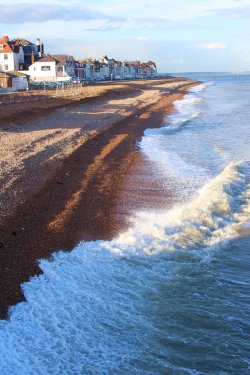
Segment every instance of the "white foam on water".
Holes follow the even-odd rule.
[[[190,160],[187,161],[179,155],[177,151],[170,151],[165,145],[165,135],[160,135],[158,133],[144,136],[140,144],[142,153],[152,162],[153,162],[155,167],[154,174],[159,174],[166,179],[166,185],[181,203],[182,202],[188,199],[196,192],[198,187],[202,186],[205,180],[207,180],[208,176],[207,172],[201,167],[193,164]]]
[[[200,105],[203,101],[202,97],[198,95],[198,94],[202,88],[203,90],[206,86],[202,84],[198,86],[197,92],[192,93],[192,91],[187,94],[180,100],[174,101],[174,107],[175,109],[173,113],[167,116],[166,121],[160,129],[149,129],[145,131],[144,136],[140,144],[141,149],[149,158],[153,160],[158,157],[157,162],[161,158],[161,154],[165,151],[161,148],[159,151],[159,142],[157,142],[157,138],[163,135],[165,136],[182,130],[183,126],[185,126],[189,121],[193,120],[198,117],[202,113],[202,109]],[[154,141],[158,143],[154,150],[153,143]],[[158,156],[156,156],[156,148],[158,151]],[[196,88],[195,86],[192,90]]]
[[[199,168],[194,168],[192,164],[187,162],[176,152],[170,152],[164,147],[162,147],[162,140],[164,144],[164,140],[165,136],[157,135],[152,134],[151,136],[144,137],[140,144],[143,152],[150,160],[154,162],[156,166],[162,173],[166,173],[166,176],[170,178],[174,176],[178,179],[183,178],[183,182],[185,178],[189,177],[191,179],[203,173],[203,169]]]
[[[207,85],[203,84],[191,89],[189,93],[185,95],[182,99],[174,102],[175,111],[171,114],[167,116],[166,122],[162,124],[162,127],[158,129],[150,129],[146,130],[142,139],[139,145],[142,152],[147,158],[155,163],[155,169],[166,176],[170,189],[176,192],[181,190],[182,201],[196,190],[198,186],[201,186],[207,178],[207,171],[200,166],[193,164],[191,160],[184,160],[178,152],[178,151],[169,150],[165,145],[166,136],[170,135],[183,130],[188,123],[198,117],[203,113],[203,109],[201,106],[203,99],[200,95],[200,91],[204,89]]]
[[[126,251],[133,245],[134,251],[142,251],[149,255],[159,251],[182,249],[204,248],[218,244],[228,239],[236,238],[240,233],[248,233],[249,226],[250,204],[249,166],[248,162],[227,166],[223,172],[215,178],[208,181],[205,185],[199,192],[196,198],[183,206],[178,207],[166,212],[140,212],[136,214],[133,227],[126,233],[121,235],[118,239],[108,244],[109,250],[113,247],[118,251]],[[246,168],[246,172],[241,172]]]
[[[204,82],[198,85],[191,88],[190,91],[190,92],[197,93],[198,93],[204,90],[209,86],[213,86],[215,83],[212,81],[206,81],[208,82]]]
[[[137,212],[131,220],[132,224],[130,229],[113,240],[81,243],[70,253],[59,252],[54,254],[51,260],[41,260],[40,264],[43,274],[33,278],[22,286],[27,302],[20,303],[11,309],[9,321],[0,321],[0,375],[116,374],[148,374],[152,373],[156,358],[161,371],[156,366],[155,373],[198,373],[193,369],[176,366],[163,355],[161,363],[160,356],[162,348],[155,338],[159,338],[159,342],[166,340],[164,333],[144,312],[145,304],[144,297],[151,287],[152,296],[157,296],[159,291],[153,281],[159,284],[161,279],[184,279],[176,259],[183,259],[189,268],[190,256],[206,262],[213,249],[217,249],[227,241],[250,234],[250,165],[248,161],[228,165],[218,176],[209,179],[193,198],[184,204],[169,210]],[[194,170],[177,155],[163,153],[164,165],[174,165],[172,175],[178,170],[179,176],[194,177]],[[158,269],[158,256],[169,256],[167,268],[163,262],[164,272]],[[144,144],[146,151],[155,143],[153,137],[144,137],[149,144]],[[159,163],[159,150],[154,149],[149,156]],[[183,331],[186,327],[177,322],[177,331]],[[149,355],[153,351],[157,354],[153,361]],[[155,259],[153,268],[149,259]],[[188,345],[188,335],[183,338]],[[174,323],[170,318],[170,327]],[[184,341],[176,341],[178,345]],[[151,302],[154,307],[154,298]]]
[[[51,261],[43,260],[39,263],[44,274],[33,278],[22,286],[28,302],[19,303],[11,311],[10,320],[0,322],[0,362],[1,374],[6,375],[97,373],[119,373],[119,368],[128,373],[136,371],[132,362],[133,353],[146,359],[145,353],[150,351],[151,339],[146,335],[154,332],[157,338],[160,334],[143,316],[143,297],[149,287],[144,283],[146,279],[157,280],[161,277],[156,268],[151,266],[147,259],[161,253],[170,253],[180,250],[191,254],[199,250],[200,258],[202,248],[207,255],[207,250],[243,234],[249,229],[250,200],[249,169],[248,163],[227,166],[224,171],[205,185],[194,200],[185,205],[166,212],[138,212],[133,220],[133,227],[112,241],[102,241],[82,243],[70,253],[57,252]],[[177,267],[174,263],[164,271],[164,279],[173,277],[172,272]]]
[[[174,104],[175,109],[174,113],[167,116],[168,120],[166,124],[165,130],[167,130],[171,131],[181,129],[182,126],[186,124],[191,120],[197,117],[202,113],[200,109],[199,108],[199,104],[203,103],[203,98],[198,96],[191,93],[185,95],[183,99],[175,101]]]

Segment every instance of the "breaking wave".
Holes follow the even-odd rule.
[[[197,111],[197,106],[203,102],[203,98],[192,94],[187,94],[184,99],[175,101],[174,104],[177,112],[173,114],[168,115],[167,120],[164,127],[160,129],[165,132],[172,133],[180,129],[190,121],[198,117],[203,113],[199,108]]]
[[[141,212],[136,215],[133,228],[112,241],[103,241],[82,243],[70,253],[61,252],[54,254],[52,261],[42,260],[40,266],[43,272],[42,276],[32,278],[23,288],[27,301],[19,304],[11,310],[10,320],[0,323],[1,374],[24,375],[53,373],[58,375],[63,373],[74,374],[88,373],[92,374],[111,373],[124,374],[128,373],[149,374],[145,369],[149,366],[152,370],[152,358],[163,350],[162,343],[166,339],[163,332],[154,327],[152,312],[158,294],[159,282],[168,284],[172,288],[172,279],[187,279],[187,275],[200,274],[208,253],[203,255],[201,250],[249,233],[250,196],[249,177],[249,163],[228,166],[221,174],[207,183],[200,191],[196,199],[182,207],[166,212]],[[184,375],[194,373],[190,362],[186,368],[165,360],[163,356],[155,365],[155,373],[165,373],[165,371],[182,371]],[[170,319],[168,330],[179,329],[180,323],[176,324]],[[184,345],[183,337],[172,333],[178,345]],[[153,299],[145,308],[145,297],[149,292]],[[159,254],[170,254],[169,259],[159,258]],[[151,286],[146,282],[151,279]],[[164,268],[167,260],[168,268]],[[182,325],[182,330],[188,329]]]
[[[22,286],[27,301],[10,308],[9,321],[0,321],[0,371],[2,375],[89,374],[184,374],[249,374],[249,309],[246,304],[249,299],[249,270],[246,266],[249,246],[245,236],[250,235],[250,161],[227,163],[226,168],[217,166],[212,172],[217,176],[208,175],[207,169],[178,153],[179,145],[169,151],[169,142],[164,151],[164,136],[160,134],[172,126],[180,134],[185,125],[196,121],[203,109],[203,98],[196,97],[207,85],[203,84],[195,88],[181,101],[175,103],[178,111],[163,128],[148,131],[140,144],[142,150],[162,171],[166,170],[167,182],[172,175],[176,186],[176,179],[189,192],[188,183],[196,185],[188,199],[171,209],[136,212],[131,220],[131,228],[111,241],[82,242],[70,253],[56,252],[50,260],[42,260],[38,263],[44,274],[32,278]]]
[[[117,250],[123,250],[127,249],[132,245],[150,255],[155,252],[169,250],[203,248],[221,243],[227,239],[231,239],[241,235],[245,235],[250,234],[249,226],[250,208],[250,187],[249,183],[250,171],[249,162],[240,164],[227,166],[222,173],[215,178],[209,181],[199,192],[197,198],[185,205],[166,212],[158,213],[141,212],[137,214],[133,228],[112,243],[112,247],[119,243]]]

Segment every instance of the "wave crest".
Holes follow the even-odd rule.
[[[136,247],[136,251],[145,253],[150,255],[155,252],[169,250],[202,248],[215,245],[238,236],[245,235],[250,231],[249,221],[250,209],[250,186],[249,182],[250,170],[249,162],[239,164],[227,166],[218,176],[206,183],[204,187],[200,190],[197,197],[192,201],[183,206],[175,208],[166,212],[141,212],[137,213],[134,219],[134,226],[127,232],[123,234],[109,244],[105,244],[110,250],[119,252],[128,251],[132,246]]]

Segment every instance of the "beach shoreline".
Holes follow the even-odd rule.
[[[9,307],[24,299],[20,286],[23,282],[28,281],[30,277],[42,273],[36,262],[42,258],[49,258],[52,253],[59,250],[71,250],[79,241],[109,240],[128,227],[127,216],[117,209],[123,184],[133,165],[139,162],[141,156],[136,146],[145,129],[160,126],[165,115],[172,112],[174,101],[182,98],[190,87],[197,85],[197,81],[172,78],[147,82],[117,84],[113,86],[103,85],[86,90],[85,96],[72,99],[62,99],[46,108],[46,99],[42,105],[31,103],[26,109],[24,104],[16,114],[9,108],[6,113],[1,112],[0,125],[2,149],[1,154],[1,173],[2,185],[0,193],[1,210],[0,225],[0,271],[1,275],[0,296],[0,318],[6,318]]]

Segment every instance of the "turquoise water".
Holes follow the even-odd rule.
[[[0,321],[0,373],[5,374],[210,374],[250,374],[250,208],[250,150],[249,146],[250,132],[250,75],[206,74],[195,76],[205,83],[192,89],[182,100],[175,103],[175,113],[168,117],[161,128],[146,131],[140,145],[142,153],[154,163],[156,171],[166,178],[166,184],[174,192],[171,207],[155,211],[134,212],[132,228],[111,242],[103,241],[82,243],[70,253],[59,252],[49,261],[41,260],[40,265],[44,273],[23,285],[27,300],[11,309],[9,321]]]

